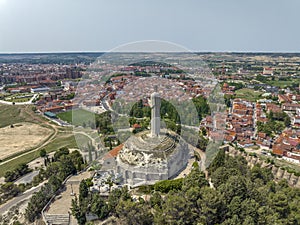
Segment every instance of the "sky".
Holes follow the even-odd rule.
[[[0,53],[29,52],[59,52],[108,51],[118,46],[131,42],[146,40],[157,40],[173,42],[193,51],[240,52],[300,52],[300,12],[300,0],[294,0],[0,0]]]

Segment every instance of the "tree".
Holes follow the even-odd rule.
[[[201,133],[203,136],[207,136],[207,131],[205,127],[201,127]]]
[[[267,78],[265,76],[261,75],[257,75],[256,78],[256,80],[263,82],[263,83],[267,81]]]
[[[20,191],[19,187],[15,184],[11,182],[8,182],[3,184],[2,183],[0,191],[2,194],[2,198],[6,199],[11,198],[17,196],[20,192]]]
[[[270,202],[271,207],[277,212],[279,213],[280,217],[284,218],[288,218],[287,217],[290,211],[287,197],[285,193],[281,191],[278,191],[278,192],[271,196],[269,200]]]
[[[41,149],[39,153],[40,157],[44,158],[45,156],[46,158],[47,153],[45,149]]]
[[[201,209],[201,216],[200,221],[201,221],[206,224],[211,225],[220,223],[223,220],[225,212],[225,203],[224,203],[222,195],[217,191],[208,187],[203,187],[201,190],[201,199],[199,204]]]
[[[209,184],[207,180],[205,179],[205,175],[200,169],[196,167],[197,168],[193,168],[191,172],[186,177],[183,181],[183,190],[187,190],[191,188],[192,187],[201,187],[208,186]]]
[[[154,206],[158,207],[161,207],[163,201],[161,195],[160,196],[159,192],[155,191],[151,196],[150,199],[150,203],[151,207],[156,207]]]
[[[54,157],[54,161],[56,161],[63,155],[68,155],[69,153],[69,149],[67,147],[63,147],[61,148],[57,151],[55,152]]]
[[[248,217],[250,217],[254,219],[252,223],[257,223],[258,213],[259,205],[255,200],[247,198],[242,202],[240,206],[241,208],[241,214],[239,214],[241,219],[246,221]],[[250,224],[250,221],[249,222]]]
[[[247,216],[244,221],[242,225],[254,225],[257,223],[254,222],[254,218],[250,216]]]
[[[234,96],[230,95],[225,94],[224,96],[224,100],[227,107],[230,107],[231,105],[231,100],[234,98],[232,97]]]
[[[14,181],[20,177],[32,171],[32,169],[30,169],[28,165],[24,163],[21,164],[20,163],[14,171],[8,171],[6,172],[4,178],[5,176],[5,182],[10,182]]]
[[[59,159],[60,167],[58,176],[62,179],[60,180],[62,180],[66,179],[69,175],[74,174],[72,175],[76,174],[76,170],[77,171],[72,159],[71,158],[69,155],[62,155]]]
[[[41,190],[34,194],[30,200],[26,209],[25,218],[32,224],[36,219],[40,217],[40,214],[43,208],[51,198],[57,191],[61,186],[63,180],[68,176],[77,172],[74,162],[82,162],[83,160],[81,154],[75,151],[74,153],[70,154],[68,148],[60,148],[55,154],[55,161],[50,164],[45,170],[41,170],[38,176],[39,176],[38,180],[48,179],[48,182],[43,186],[42,186]],[[85,214],[79,210],[77,215],[79,224],[85,224]],[[24,166],[20,166],[17,171],[23,171],[29,167]],[[74,201],[71,205],[75,207]]]
[[[50,184],[53,190],[58,190],[60,188],[62,181],[63,180],[61,180],[56,176],[51,176],[48,181],[48,184]]]
[[[268,206],[262,206],[258,209],[257,214],[258,212],[257,224],[276,224],[276,222],[278,219],[278,213],[275,213],[275,211],[267,205]]]
[[[226,183],[220,186],[219,188],[221,192],[222,193],[223,193],[228,204],[233,197],[238,196],[243,200],[247,197],[247,192],[246,181],[245,177],[241,176],[237,175],[239,176],[230,176]]]
[[[78,203],[78,199],[76,195],[75,196],[74,200],[73,198],[71,202],[71,207],[72,215],[77,219],[79,218],[80,212],[80,208]]]
[[[218,167],[211,175],[211,180],[214,185],[214,187],[218,188],[221,184],[225,184],[230,176],[237,175],[242,175],[239,170],[238,170],[234,168]]]
[[[108,198],[108,201],[109,211],[113,213],[114,215],[116,207],[117,206],[122,195],[122,191],[119,189],[114,189],[110,194]]]
[[[235,215],[240,215],[241,211],[241,204],[243,201],[241,196],[237,196],[233,197],[228,205],[227,209],[228,207],[227,217],[233,217]]]
[[[132,117],[130,117],[129,120],[130,126],[132,126],[137,123],[137,122],[136,118]]]
[[[102,198],[97,194],[93,194],[92,197],[91,208],[90,208],[92,213],[96,214],[99,218],[99,219],[103,219],[107,217],[109,213],[109,208],[108,206]]]
[[[166,199],[163,205],[162,206],[163,211],[162,215],[159,214],[155,215],[161,217],[163,216],[165,218],[156,218],[156,221],[160,221],[160,224],[176,224],[180,225],[189,224],[193,224],[196,219],[198,215],[197,210],[194,208],[192,203],[187,201],[182,194],[174,192],[170,192],[166,197]]]
[[[265,184],[272,180],[273,179],[273,175],[270,169],[264,168],[262,168],[257,165],[255,165],[251,170],[251,177],[252,181],[255,181],[257,179],[261,179],[263,182]]]
[[[79,194],[80,198],[85,199],[83,198],[87,198],[88,194],[88,187],[85,181],[86,180],[82,180],[80,183],[79,190]]]
[[[76,151],[73,151],[70,153],[70,157],[77,170],[77,171],[81,171],[83,167],[84,162],[83,158],[81,154],[78,150],[74,150]]]
[[[16,175],[15,172],[11,171],[7,171],[4,176],[5,178],[5,182],[10,182],[16,179]]]
[[[220,149],[217,155],[213,161],[210,165],[208,171],[209,169],[209,173],[215,172],[214,171],[218,168],[224,166],[225,162],[225,151],[222,149]]]
[[[241,222],[238,216],[239,215],[233,215],[233,217],[225,220],[221,225],[232,225],[241,224]]]
[[[116,209],[117,214],[120,219],[126,223],[124,224],[139,225],[149,225],[153,224],[153,216],[151,212],[150,211],[150,206],[146,204],[142,204],[138,202],[134,202],[130,200],[121,200],[118,205]]]
[[[206,138],[205,138],[203,134],[200,134],[199,137],[197,145],[197,149],[198,148],[204,151],[206,150],[209,140]]]
[[[79,225],[84,225],[86,221],[86,218],[85,213],[81,208],[78,202],[78,199],[76,195],[75,194],[75,199],[72,199],[71,207],[72,215],[76,218]]]
[[[41,190],[34,194],[30,200],[27,207],[25,211],[25,217],[28,221],[32,223],[33,222],[38,218],[40,217],[41,213],[42,210],[47,203],[58,189],[58,187],[56,187],[48,182],[41,188]]]

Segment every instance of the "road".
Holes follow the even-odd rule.
[[[29,198],[35,193],[39,191],[46,181],[37,186],[30,189],[26,191],[22,194],[12,199],[0,206],[0,215],[2,215],[12,207]]]
[[[30,183],[32,182],[34,177],[39,174],[39,171],[35,170],[35,171],[30,172],[32,173],[27,174],[14,182],[14,183],[18,185],[19,184],[23,183],[25,184]]]
[[[59,125],[60,126],[65,126],[72,127],[74,126],[58,118],[51,118],[46,116],[42,113],[40,113],[40,117],[41,116],[47,119],[48,120],[49,120]]]
[[[27,105],[32,104],[32,102],[38,95],[39,94],[34,94],[33,96],[29,101],[25,102],[15,102],[15,105]],[[0,103],[8,105],[12,105],[13,103],[8,101],[0,100]]]
[[[113,112],[118,115],[122,117],[130,117],[126,114],[120,114],[113,110],[113,108],[108,104],[106,100],[107,96],[105,96],[102,100],[102,104],[103,108],[107,111]]]
[[[199,163],[199,164],[201,171],[203,171],[205,175],[205,177],[208,181],[209,182],[209,186],[214,189],[215,189],[213,183],[212,184],[211,179],[208,175],[208,172],[205,165],[206,159],[206,153],[201,150],[200,149],[192,146],[190,147],[193,147],[194,151],[198,153],[200,155],[201,159]]]
[[[199,126],[191,126],[183,124],[175,124],[177,125],[181,125],[181,127],[183,127],[194,130],[199,131],[199,129],[200,131]]]
[[[206,159],[206,155],[205,152],[204,152],[198,148],[195,147],[191,145],[189,145],[190,147],[191,148],[200,155],[201,160],[200,167],[201,171],[203,171],[205,173],[206,177],[207,179],[208,177],[208,173],[206,169],[205,163]]]
[[[257,114],[256,110],[257,112],[256,103],[254,103],[254,109],[253,107],[254,112],[253,116],[253,120],[254,134],[253,136],[256,137],[257,135]]]

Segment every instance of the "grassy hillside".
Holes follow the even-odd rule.
[[[48,144],[44,147],[43,147],[48,153],[51,152],[58,150],[60,148],[64,147],[73,148],[77,148],[77,146],[75,138],[73,134],[71,133],[59,133],[53,141]],[[29,153],[27,153],[19,157],[17,157],[7,162],[5,162],[1,165],[0,166],[0,177],[4,176],[4,174],[8,171],[10,171],[16,169],[19,164],[24,163],[28,163],[35,159],[39,157],[39,154],[40,150],[38,149],[35,151],[33,151]]]
[[[10,105],[0,104],[0,128],[3,127],[13,124],[23,122],[31,122],[35,123],[39,122],[43,122],[46,120],[45,119],[34,113],[32,109],[35,106],[31,105]]]
[[[26,105],[22,106],[12,105],[6,105],[0,104],[0,128],[14,124],[24,122],[38,123],[39,125],[48,127],[54,129],[52,128],[56,127],[58,132],[48,144],[43,147],[48,152],[55,151],[62,147],[77,148],[77,144],[71,128],[63,127],[59,127],[53,124],[46,119],[35,113],[34,113],[32,109],[33,105]],[[29,151],[23,152],[7,159],[0,166],[0,177],[4,175],[6,171],[15,169],[19,164],[24,163],[28,163],[33,160],[39,157],[39,153],[40,149],[38,148]],[[68,113],[67,116],[71,116]],[[85,114],[83,118],[87,115]]]

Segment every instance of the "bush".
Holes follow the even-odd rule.
[[[183,182],[183,178],[179,178],[181,179],[169,180],[158,181],[158,182],[154,184],[154,189],[155,191],[159,191],[163,193],[167,193],[172,190],[181,190]]]
[[[150,194],[152,190],[153,191],[154,190],[154,186],[152,185],[145,185],[138,187],[138,191],[145,194]]]

